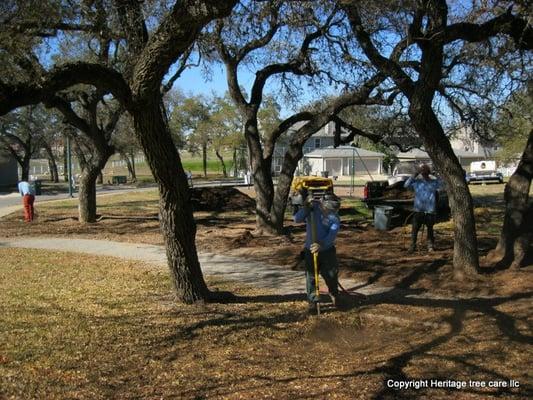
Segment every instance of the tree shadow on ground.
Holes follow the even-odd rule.
[[[494,371],[475,364],[469,360],[469,355],[444,357],[434,354],[433,350],[457,336],[463,331],[466,312],[471,311],[480,313],[493,319],[503,336],[511,341],[529,345],[533,340],[533,336],[525,335],[516,328],[516,319],[508,314],[498,310],[495,307],[514,300],[529,299],[533,296],[533,292],[525,292],[506,297],[494,298],[442,299],[417,298],[402,296],[391,296],[391,293],[384,293],[368,297],[362,304],[368,306],[382,304],[390,304],[449,309],[453,314],[442,321],[449,327],[448,332],[412,349],[390,359],[380,369],[386,376],[385,380],[403,381],[427,379],[426,377],[409,376],[404,370],[416,357],[425,356],[440,357],[444,363],[452,361],[470,371],[472,375],[478,373],[488,375],[495,380],[502,380],[507,382],[516,377],[504,376]],[[381,391],[374,396],[375,399],[409,399],[423,397],[423,393],[413,390],[399,391],[384,385]],[[521,382],[520,393],[526,398],[533,396],[533,387],[526,383]],[[500,388],[496,395],[507,394],[517,394],[510,388]],[[468,387],[460,393],[470,393],[487,394]],[[431,379],[448,380],[450,376],[432,376]]]
[[[214,212],[209,215],[203,216],[195,216],[195,221],[197,225],[207,227],[225,228],[233,224],[242,224],[247,222],[246,219],[253,217],[253,213],[247,213],[246,216],[238,216],[230,217],[221,213]]]
[[[480,207],[501,208],[504,206],[505,202],[503,196],[500,194],[477,194],[473,199],[474,207]]]
[[[482,376],[489,380],[510,382],[516,376],[508,376],[473,359],[469,353],[451,355],[439,353],[438,348],[464,333],[467,314],[480,314],[475,319],[485,317],[492,321],[499,332],[502,339],[522,345],[530,345],[533,341],[533,336],[523,332],[517,326],[519,321],[526,323],[531,316],[515,317],[497,307],[516,301],[527,301],[533,297],[533,290],[502,297],[475,297],[462,298],[433,296],[423,289],[411,288],[423,274],[435,273],[446,264],[446,260],[435,260],[417,267],[392,287],[380,293],[365,296],[355,295],[354,291],[370,284],[371,279],[365,284],[355,288],[349,288],[345,305],[341,310],[336,311],[329,305],[324,306],[323,313],[344,312],[362,308],[367,309],[382,305],[388,305],[418,307],[430,310],[449,310],[449,314],[439,319],[438,324],[447,331],[436,336],[430,334],[430,339],[386,360],[385,364],[364,373],[369,374],[383,374],[384,378],[382,388],[371,398],[378,399],[409,399],[425,397],[427,393],[423,390],[397,390],[385,384],[388,380],[401,381],[433,379],[445,381],[454,377],[436,374],[430,377],[414,376],[408,372],[408,366],[420,358],[428,358],[444,363],[452,363],[473,377]],[[298,294],[289,295],[245,296],[236,298],[236,302],[268,304],[303,300],[303,296]],[[487,392],[468,386],[459,392],[463,395],[477,395],[481,397],[491,395],[517,395],[517,388],[504,387]],[[520,382],[520,395],[527,399],[533,397],[533,386],[526,382]],[[281,317],[238,322],[239,329],[249,323],[258,323],[269,326]],[[289,313],[282,318],[286,322],[295,322],[301,320],[303,314]],[[231,320],[217,318],[213,323],[232,324]],[[458,393],[457,389],[449,388],[448,394]],[[203,325],[212,323],[204,321]]]

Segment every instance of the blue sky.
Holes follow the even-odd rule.
[[[184,71],[178,80],[174,84],[175,88],[178,88],[186,94],[204,94],[209,96],[213,92],[219,95],[223,95],[227,90],[227,83],[224,69],[220,66],[213,66],[211,75],[208,80],[203,73],[201,68],[197,67],[190,68]]]
[[[214,93],[222,97],[228,89],[225,68],[220,64],[216,64],[211,67],[209,75],[200,67],[193,67],[185,70],[174,84],[174,88],[182,91],[187,95],[193,94],[194,95],[201,94],[209,96]],[[326,94],[338,94],[338,90],[336,90],[331,87],[323,87],[319,94],[315,89],[308,88],[306,85],[301,85],[301,93],[296,100],[297,104],[285,104],[281,92],[282,90],[277,80],[273,77],[266,82],[264,94],[274,94],[277,98],[278,102],[281,106],[281,117],[287,117],[297,111],[299,106],[315,100]],[[240,68],[238,77],[239,83],[245,90],[249,92],[255,79],[255,73],[250,72],[246,67]],[[171,67],[170,73],[166,76],[164,82],[168,79],[171,74],[173,69]]]

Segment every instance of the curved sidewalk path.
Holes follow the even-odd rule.
[[[210,253],[199,252],[198,256],[204,275],[237,281],[259,288],[269,289],[281,295],[300,293],[305,294],[305,280],[303,271],[292,271],[286,267],[266,264],[262,262],[253,261],[240,257],[226,256]],[[118,242],[103,240],[82,239],[74,238],[30,237],[0,238],[0,247],[28,248],[71,252],[114,257],[130,260],[136,260],[159,266],[166,267],[166,254],[163,246]],[[374,285],[365,286],[362,282],[357,282],[350,279],[342,279],[341,284],[347,289],[364,286],[357,291],[366,295],[380,293],[389,289]]]
[[[204,275],[237,281],[259,288],[269,289],[275,293],[283,295],[305,293],[305,277],[303,271],[294,271],[284,266],[272,265],[240,257],[227,256],[211,253],[198,252],[201,267]],[[55,251],[63,251],[96,255],[116,257],[129,260],[136,260],[166,268],[166,254],[164,246],[75,238],[39,237],[26,237],[6,238],[0,237],[0,247],[11,247],[41,249]],[[358,293],[367,295],[381,293],[391,289],[375,285],[367,285],[363,282],[358,282],[351,279],[340,279],[340,284],[348,290],[357,288]],[[13,212],[21,210],[22,205],[16,205],[0,206],[0,218]],[[65,200],[64,196],[55,196],[44,201]],[[325,284],[322,280],[321,287],[326,288]],[[18,198],[18,192],[11,195]],[[139,190],[147,190],[153,188],[144,188]]]

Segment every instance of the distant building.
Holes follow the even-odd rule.
[[[334,144],[334,134],[335,126],[334,122],[330,122],[310,137],[304,144],[303,151],[304,156],[308,153],[321,148],[332,147]],[[283,159],[287,148],[287,144],[282,137],[278,144],[276,143],[273,155],[272,164],[272,173],[277,174],[281,173]],[[288,131],[289,136],[308,122],[299,122],[293,125]]]
[[[462,151],[468,154],[476,154],[484,159],[489,158],[493,158],[499,146],[493,143],[484,143],[482,142],[466,128],[460,128],[454,133],[450,139],[450,143],[454,151]]]
[[[10,187],[16,185],[18,181],[18,165],[15,159],[11,155],[5,154],[0,154],[0,187]]]
[[[315,175],[319,176],[326,172],[330,177],[335,176],[339,177],[356,175],[355,176],[369,175],[381,175],[383,171],[383,159],[385,155],[381,153],[350,146],[340,146],[336,148],[330,147],[324,148],[318,148],[304,155],[303,159],[300,163],[299,172],[304,175]]]
[[[453,148],[453,150],[461,165],[468,173],[470,169],[470,163],[474,161],[479,161],[487,159],[487,156],[477,153],[462,150]],[[427,152],[419,149],[413,149],[407,152],[401,152],[396,155],[399,162],[407,162],[411,161],[417,163],[430,162],[431,160]]]

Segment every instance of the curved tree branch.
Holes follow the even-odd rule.
[[[439,40],[445,43],[450,43],[457,40],[464,40],[470,42],[477,42],[484,41],[491,37],[501,34],[506,34],[513,38],[517,48],[524,50],[529,50],[533,49],[533,27],[525,20],[511,13],[510,8],[506,13],[498,16],[482,24],[464,23],[458,23],[448,26],[444,31],[434,32],[429,32],[424,39],[427,40]]]
[[[92,85],[106,93],[110,93],[127,108],[131,106],[131,92],[129,86],[124,80],[121,74],[110,68],[95,64],[79,62],[80,63],[67,64],[56,68],[42,77],[40,82],[29,82],[25,83],[11,84],[0,82],[0,115],[3,115],[14,109],[19,107],[47,101],[58,92],[79,84],[85,84]]]

